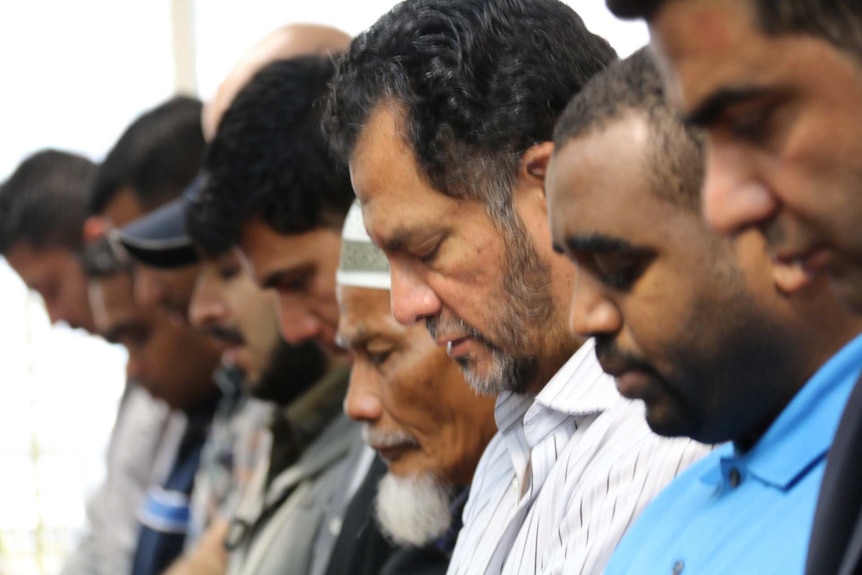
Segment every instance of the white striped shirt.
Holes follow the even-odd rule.
[[[644,506],[682,470],[712,449],[688,439],[666,439],[652,433],[645,421],[642,403],[623,399],[616,390],[613,378],[603,373],[594,353],[594,342],[590,339],[555,375],[537,397],[504,392],[498,397],[495,414],[499,431],[487,447],[476,470],[455,551],[447,573],[457,575],[544,573],[549,574],[600,574],[620,538]]]

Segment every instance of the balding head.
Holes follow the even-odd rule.
[[[347,49],[351,40],[349,35],[333,27],[309,24],[291,24],[280,28],[267,35],[239,60],[219,87],[214,97],[203,109],[202,124],[204,135],[207,141],[212,139],[223,114],[242,87],[263,67],[270,62],[304,55],[340,52]]]

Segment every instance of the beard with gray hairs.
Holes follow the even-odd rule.
[[[430,473],[400,478],[388,472],[378,484],[378,492],[375,503],[375,516],[384,534],[398,545],[425,546],[441,536],[452,524],[451,500],[453,489]]]
[[[488,369],[485,374],[477,374],[472,357],[457,358],[468,384],[479,394],[493,396],[505,391],[524,394],[537,375],[539,368],[539,359],[535,353],[508,352],[504,350],[535,350],[540,343],[528,334],[544,332],[550,329],[552,333],[565,333],[567,328],[556,325],[555,309],[550,290],[550,269],[537,252],[520,217],[510,207],[499,207],[490,216],[503,240],[507,259],[504,269],[502,285],[491,299],[498,312],[492,335],[486,335],[456,316],[442,315],[425,319],[426,327],[436,341],[438,333],[473,338],[487,349],[490,355]]]

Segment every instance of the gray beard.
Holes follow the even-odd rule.
[[[396,544],[420,547],[427,545],[443,534],[450,527],[452,520],[450,505],[451,501],[452,488],[429,473],[416,476],[401,477],[388,473],[378,483],[378,492],[375,504],[375,516],[384,534]]]

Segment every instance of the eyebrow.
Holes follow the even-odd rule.
[[[722,89],[711,95],[692,111],[682,116],[682,121],[689,126],[702,127],[711,125],[724,113],[726,109],[736,104],[743,103],[767,93],[768,89],[758,86],[744,86],[740,87]]]
[[[292,268],[274,271],[267,275],[261,283],[262,289],[277,289],[278,285],[285,282],[293,282],[305,279],[314,272],[314,264],[309,263],[307,264],[302,264]]]
[[[618,238],[595,233],[571,236],[565,239],[566,246],[568,250],[574,253],[604,253],[637,254],[642,253],[644,250],[633,245],[625,240]]]
[[[337,337],[339,344],[345,349],[352,349],[360,346],[366,342],[369,338],[369,334],[361,324],[352,329],[348,329],[343,332],[339,332]]]
[[[398,227],[390,237],[381,242],[380,249],[390,253],[400,253],[406,251],[409,238],[416,233],[402,227]]]

